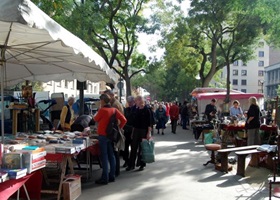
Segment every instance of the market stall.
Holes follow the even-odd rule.
[[[227,113],[229,113],[229,110],[232,105],[232,102],[237,99],[240,103],[240,107],[244,110],[248,110],[249,108],[249,104],[248,99],[253,96],[257,98],[260,108],[263,109],[264,101],[263,94],[251,93],[242,93],[238,91],[237,92],[233,91],[231,91],[230,96],[230,102],[226,103],[224,103],[224,101],[226,97],[226,92],[216,92],[202,93],[198,93],[195,95],[197,106],[198,112],[201,116],[204,113],[206,105],[210,103],[211,99],[215,99],[217,100],[216,105],[218,112]]]

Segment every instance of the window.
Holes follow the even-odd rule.
[[[264,51],[259,51],[258,54],[259,57],[264,57]]]
[[[264,47],[264,42],[259,42],[259,47],[261,47],[259,48]]]
[[[69,81],[65,80],[65,88],[68,88],[68,82]]]
[[[59,82],[57,82],[57,87],[61,87],[61,81]]]
[[[260,94],[264,93],[262,91],[262,89],[258,89],[258,93]]]
[[[241,75],[243,76],[247,76],[247,70],[241,70]]]
[[[52,81],[48,81],[50,82],[47,82],[47,86],[48,85],[52,86]]]
[[[237,76],[238,74],[238,70],[233,70],[233,76]]]
[[[233,85],[238,85],[238,80],[237,79],[233,79],[232,84]]]
[[[247,85],[247,80],[243,80],[245,79],[241,80],[241,85]]]
[[[263,80],[258,80],[258,86],[263,86],[264,82]]]
[[[241,93],[242,92],[246,93],[248,91],[245,89],[241,89]]]
[[[73,91],[74,87],[74,81],[72,81],[68,84],[70,84],[70,89],[72,89]]]
[[[238,66],[238,61],[235,61],[233,64],[233,66]]]
[[[258,76],[262,76],[260,77],[264,76],[264,71],[262,70],[258,70]]]
[[[242,62],[242,66],[247,66],[247,63],[243,61]]]
[[[257,63],[259,64],[257,65],[261,67],[264,66],[264,61],[260,61]]]

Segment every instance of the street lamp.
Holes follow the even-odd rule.
[[[261,87],[261,92],[263,95],[264,91],[263,89],[264,81],[264,80],[259,80],[259,84]]]
[[[121,100],[119,100],[121,104],[122,100],[121,97],[122,99],[122,91],[124,86],[123,79],[121,78],[119,78],[119,81],[117,85],[118,88],[120,93],[119,98]]]

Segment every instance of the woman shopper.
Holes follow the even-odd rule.
[[[151,113],[149,109],[145,103],[144,98],[141,96],[137,96],[135,101],[137,107],[133,123],[133,128],[132,137],[131,150],[128,168],[127,166],[126,171],[129,171],[135,169],[135,163],[137,158],[137,161],[136,166],[140,166],[139,171],[145,170],[144,169],[146,165],[147,164],[142,161],[141,152],[141,143],[143,138],[149,139],[151,136],[151,132],[152,126],[151,121],[152,123],[151,116],[152,118]]]
[[[259,129],[260,127],[260,110],[257,101],[256,97],[250,97],[249,100],[250,107],[247,113],[247,118],[245,128],[246,126],[247,132],[247,145],[259,145],[260,143]]]
[[[115,180],[116,162],[113,150],[114,145],[113,143],[107,136],[106,130],[111,117],[115,112],[116,116],[120,123],[119,126],[122,129],[127,121],[123,114],[117,109],[110,106],[110,97],[106,94],[102,94],[100,97],[100,103],[101,107],[98,112],[94,117],[94,120],[98,123],[98,127],[97,129],[99,145],[100,150],[101,154],[102,169],[103,169],[101,178],[96,181],[96,184],[108,184],[108,182],[114,182]],[[110,165],[110,172],[108,172],[108,161]]]
[[[230,116],[236,117],[239,118],[243,117],[243,112],[241,106],[240,108],[240,104],[238,100],[234,100],[231,108],[230,109]]]
[[[166,113],[165,109],[164,109],[162,104],[160,104],[158,109],[157,109],[155,114],[157,121],[156,127],[157,131],[157,133],[158,135],[161,128],[162,130],[162,135],[164,135],[164,130],[166,127]]]

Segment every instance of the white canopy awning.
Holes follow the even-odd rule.
[[[65,29],[53,20],[29,0],[0,0],[0,49],[2,53],[1,57],[2,61],[5,66],[4,79],[6,85],[13,85],[25,80],[46,82],[51,80],[58,81],[63,79],[68,80],[72,80],[76,79],[80,81],[89,80],[95,82],[101,81],[110,82],[115,78],[115,74],[108,66],[102,57],[95,52],[90,47],[77,37]]]

